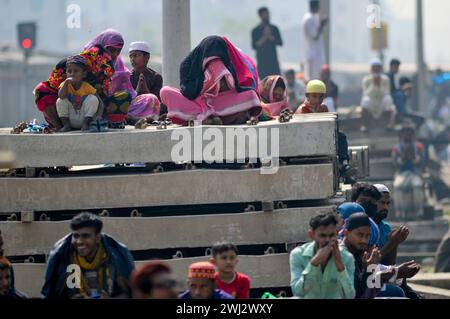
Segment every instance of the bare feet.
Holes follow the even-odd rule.
[[[61,133],[72,131],[72,128],[69,126],[64,126],[59,130],[57,131]]]
[[[147,119],[143,118],[138,121],[137,121],[135,125],[135,129],[146,129],[148,125],[148,123]]]
[[[202,124],[205,125],[213,125],[213,119],[211,118],[207,118],[209,119],[204,120]]]
[[[212,125],[216,125],[220,126],[223,125],[223,120],[222,122],[221,118],[217,117],[213,117],[212,120]]]

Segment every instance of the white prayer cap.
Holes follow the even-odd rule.
[[[390,194],[391,193],[388,187],[382,184],[375,184],[374,187],[381,193],[386,193]]]
[[[371,66],[374,67],[378,66],[381,67],[383,66],[382,63],[379,59],[375,58],[376,59],[372,59],[370,63]]]
[[[139,42],[134,42],[130,44],[129,51],[129,52],[136,51],[142,51],[150,54],[150,48],[147,42],[141,41],[137,41]]]

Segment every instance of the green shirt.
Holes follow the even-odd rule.
[[[355,294],[354,281],[355,263],[353,255],[344,247],[339,247],[341,254],[341,260],[345,267],[345,271],[339,272],[332,257],[330,258],[323,272],[320,265],[316,267],[311,265],[311,261],[315,254],[315,241],[296,248],[290,253],[291,287],[294,296],[307,299],[355,299]]]

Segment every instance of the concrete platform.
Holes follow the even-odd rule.
[[[348,140],[349,146],[360,146],[365,145],[369,146],[370,152],[383,152],[385,151],[390,153],[395,145],[398,144],[398,138],[396,135],[385,137],[362,137],[359,135],[356,137],[348,136]]]
[[[419,274],[415,277],[409,280],[409,282],[420,285],[427,286],[444,289],[450,290],[450,273],[428,273],[424,274]]]
[[[278,255],[252,256],[239,256],[239,262],[237,270],[246,274],[252,279],[251,284],[251,288],[257,288],[286,287],[290,286],[289,254],[280,254]],[[30,297],[38,298],[42,287],[46,266],[45,264],[14,264],[15,282],[17,289],[25,293]],[[200,258],[176,259],[167,261],[172,267],[180,282],[184,284],[186,280],[189,264],[200,261],[208,261],[208,257]],[[146,262],[136,262],[137,268]]]
[[[194,144],[194,130],[200,133],[200,128],[182,128],[177,126],[170,126],[165,130],[158,130],[154,127],[150,127],[145,130],[136,130],[130,127],[124,130],[115,130],[105,133],[88,133],[74,132],[62,134],[40,135],[26,134],[14,135],[10,134],[10,129],[0,129],[0,150],[13,152],[16,156],[14,168],[71,166],[105,164],[169,162],[173,161],[171,152],[174,146],[179,143],[180,137],[175,140],[170,139],[173,135],[182,132],[189,133],[192,148]],[[262,122],[255,126],[201,126],[202,131],[199,135],[200,139],[195,139],[196,143],[202,143],[202,136],[208,128],[223,133],[224,159],[228,153],[231,159],[241,159],[235,150],[231,155],[232,148],[226,147],[227,139],[227,133],[233,134],[232,129],[240,129],[244,130],[237,137],[244,144],[247,151],[250,145],[258,147],[258,141],[269,142],[269,145],[279,144],[279,154],[284,157],[335,156],[336,152],[335,136],[336,132],[336,114],[296,115],[290,123],[282,124],[277,121]],[[245,137],[245,133],[254,134],[256,141],[250,141]],[[274,135],[273,142],[271,135],[274,129],[279,129],[279,137]],[[206,139],[203,143],[203,150],[211,141]],[[234,139],[232,134],[227,140]]]
[[[394,166],[391,158],[374,158],[370,159],[370,175],[367,179],[371,181],[390,180],[392,185],[394,179],[395,173],[395,168]]]
[[[306,242],[308,238],[307,232],[309,220],[314,216],[333,211],[332,206],[327,207],[301,208],[278,210],[271,212],[258,212],[234,214],[147,218],[102,218],[104,225],[104,232],[110,235],[127,245],[131,251],[156,249],[209,247],[213,242],[224,241],[232,242],[237,245],[248,245],[298,243]],[[70,232],[69,221],[62,222],[36,222],[28,224],[17,222],[1,222],[0,225],[5,243],[4,247],[6,254],[13,256],[24,256],[48,254],[56,242]],[[185,232],[186,228],[192,231]]]
[[[268,175],[262,175],[260,169],[242,170],[237,171],[229,170],[198,170],[136,175],[113,176],[29,179],[25,178],[0,178],[0,213],[32,211],[82,210],[112,208],[146,207],[180,205],[191,205],[252,202],[260,201],[328,199],[334,195],[334,177],[332,164],[318,164],[314,165],[288,166],[280,167],[276,174]]]
[[[410,284],[410,287],[413,289],[417,292],[424,295],[426,299],[450,299],[450,290],[428,286],[421,285],[415,284]]]

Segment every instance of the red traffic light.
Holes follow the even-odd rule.
[[[33,43],[31,39],[27,38],[23,39],[22,43],[22,47],[25,49],[30,49],[32,47]]]

